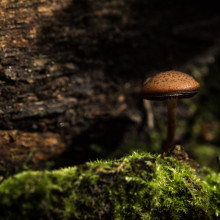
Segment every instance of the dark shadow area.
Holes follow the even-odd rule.
[[[193,61],[196,56],[206,52],[209,48],[215,46],[220,36],[219,26],[220,24],[220,18],[218,9],[219,1],[212,1],[208,3],[187,1],[180,4],[179,1],[144,1],[140,0],[136,1],[131,0],[125,3],[119,1],[95,2],[94,4],[89,1],[75,1],[62,11],[54,11],[54,21],[47,21],[47,18],[42,19],[42,25],[37,44],[41,49],[41,54],[49,54],[61,62],[71,61],[79,65],[80,70],[99,68],[103,69],[109,78],[127,78],[136,79],[136,77],[144,78],[150,71],[170,69],[183,65],[189,61]]]
[[[72,1],[72,4],[62,10],[54,12],[54,20],[50,20],[46,17],[41,19],[41,30],[38,34],[36,45],[39,47],[42,54],[47,56],[59,64],[71,62],[75,64],[79,67],[77,74],[81,74],[85,72],[93,75],[91,83],[105,79],[116,82],[119,86],[128,81],[144,80],[147,75],[151,75],[154,72],[172,69],[185,68],[186,64],[191,63],[206,64],[207,60],[201,61],[199,57],[211,53],[214,57],[220,50],[219,38],[220,36],[220,19],[218,7],[218,1],[212,1],[208,3],[193,1],[185,1],[181,4],[177,1],[173,0],[167,1],[153,1],[131,0],[127,2],[122,2],[117,0],[109,1],[104,3],[100,1],[92,2],[88,0],[82,1]],[[114,151],[119,146],[123,139],[123,133],[126,133],[126,126],[117,119],[111,119],[108,121],[102,121],[96,124],[89,125],[88,129],[77,137],[72,139],[69,150],[61,157],[72,164],[72,160],[77,164],[89,159],[102,158]],[[104,77],[100,80],[99,72],[100,71],[104,72]],[[201,99],[206,99],[206,94],[203,94]],[[206,76],[211,78],[211,74]],[[94,105],[99,105],[99,103],[94,103]],[[130,121],[126,119],[126,124]],[[75,75],[69,72],[69,75]]]
[[[126,133],[132,125],[132,122],[125,118],[121,117],[119,118],[99,120],[93,124],[86,130],[81,134],[71,140],[70,145],[66,152],[57,159],[55,167],[70,166],[80,164],[84,161],[92,161],[96,159],[102,159],[107,158],[119,149],[120,144],[122,144]]]

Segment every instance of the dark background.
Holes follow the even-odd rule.
[[[140,95],[140,90],[146,78],[159,72],[173,69],[191,74],[201,85],[200,93],[191,99],[180,100],[178,104],[176,143],[183,145],[192,158],[196,159],[199,163],[218,169],[216,157],[220,155],[219,109],[220,34],[220,18],[218,1],[205,2],[197,1],[126,0],[92,1],[88,0],[76,1],[34,1],[30,2],[21,0],[17,2],[10,1],[1,4],[1,12],[3,16],[1,20],[1,72],[0,79],[1,95],[0,99],[1,153],[1,168],[3,173],[24,169],[55,168],[83,163],[90,160],[112,158],[117,158],[133,151],[148,151],[156,153],[160,153],[165,140],[167,123],[165,102],[150,102],[152,111],[144,105]],[[154,127],[149,128],[147,118],[149,111],[154,115]]]

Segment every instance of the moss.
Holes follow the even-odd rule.
[[[209,195],[209,198],[213,198],[210,201],[210,205],[215,213],[215,216],[218,216],[218,219],[220,219],[220,173],[217,173],[208,168],[204,167],[200,172],[200,176],[202,176],[203,185]]]
[[[113,161],[100,161],[90,162],[78,167],[73,167],[52,171],[28,171],[21,173],[9,178],[0,184],[0,219],[110,219],[204,219],[218,219],[220,212],[220,175],[210,170],[205,169],[198,173],[187,165],[180,162],[172,158],[162,158],[158,155],[153,155],[146,153],[133,153],[132,155]]]

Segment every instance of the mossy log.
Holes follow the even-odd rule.
[[[89,219],[220,219],[220,175],[210,170],[203,168],[199,172],[193,169],[186,164],[170,157],[163,158],[159,155],[151,155],[147,153],[133,153],[132,155],[113,161],[101,161],[89,162],[83,165],[51,171],[26,171],[11,177],[3,181],[0,185],[0,215],[1,219]]]

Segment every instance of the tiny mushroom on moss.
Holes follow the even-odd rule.
[[[170,153],[174,146],[174,141],[176,125],[176,118],[177,100],[180,98],[188,98],[193,96],[199,91],[200,87],[199,83],[195,79],[189,75],[185,73],[180,72],[171,70],[172,71],[161,72],[150,78],[146,81],[141,91],[141,94],[144,99],[153,100],[167,100],[168,112],[168,121],[167,138],[166,143],[163,149],[163,153],[166,154]]]

